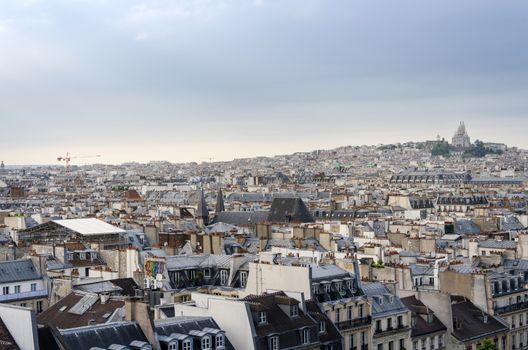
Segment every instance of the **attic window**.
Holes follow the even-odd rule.
[[[290,317],[297,317],[299,314],[298,309],[298,305],[291,305],[290,308]]]
[[[65,311],[67,308],[67,306],[63,306],[58,310],[61,312]]]
[[[267,322],[267,313],[265,311],[261,311],[259,314],[259,324],[266,324]]]
[[[319,321],[319,333],[325,333],[326,331],[326,325],[324,321]]]

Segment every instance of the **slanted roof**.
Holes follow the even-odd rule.
[[[409,296],[401,299],[402,303],[406,305],[411,311],[415,317],[416,323],[412,327],[411,336],[414,337],[445,331],[447,330],[446,326],[437,318],[429,308],[414,296]],[[427,316],[429,313],[433,314],[429,323]]]
[[[55,220],[51,221],[70,230],[78,233],[82,235],[93,235],[114,234],[118,234],[125,233],[126,231],[117,227],[100,220],[93,218],[85,218],[81,219],[77,219]]]
[[[79,307],[82,299],[86,294],[81,294],[71,293],[41,313],[37,315],[37,322],[39,325],[52,326],[63,329],[86,326],[90,323],[100,324],[108,322],[110,316],[115,310],[124,306],[124,301],[110,298],[105,304],[101,304],[100,300],[96,300],[90,307],[81,314],[78,314],[70,312],[75,306]]]
[[[269,212],[267,211],[225,211],[218,213],[214,220],[215,223],[221,222],[224,223],[239,226],[246,226],[265,222],[268,220]]]
[[[479,247],[483,248],[502,249],[516,249],[517,245],[517,242],[509,240],[504,240],[500,241],[494,240],[481,240],[483,241],[479,241]]]
[[[254,321],[256,336],[255,342],[258,348],[268,348],[267,337],[272,334],[277,334],[279,337],[279,342],[283,348],[294,348],[301,345],[298,330],[307,327],[318,329],[318,323],[307,314],[299,310],[299,317],[291,317],[283,311],[280,305],[291,305],[286,303],[290,302],[298,304],[296,300],[287,296],[284,292],[277,292],[268,294],[254,295],[250,295],[240,300],[248,303],[251,311],[256,314],[261,311],[265,310],[267,317],[267,323],[263,324],[259,324],[255,316]],[[314,343],[314,348],[318,343]]]
[[[391,293],[390,292],[385,285],[379,282],[372,283],[363,283],[362,288],[364,292],[369,298],[371,300],[372,308],[372,317],[377,318],[400,313],[407,312],[408,308],[403,304],[399,298]]]
[[[154,321],[156,334],[158,335],[158,339],[161,337],[166,337],[170,338],[176,336],[196,335],[199,336],[209,334],[214,336],[215,335],[223,332],[212,317],[201,317],[177,316],[161,320]],[[227,337],[225,339],[225,349],[228,350],[234,349],[233,345],[230,343]]]
[[[42,277],[36,269],[33,264],[32,260],[26,259],[27,260],[22,260],[6,261],[0,262],[0,283],[8,283],[24,281],[41,279]]]
[[[0,319],[0,348],[6,350],[19,350],[20,348],[16,343],[16,342],[5,324],[1,318]]]
[[[453,320],[453,335],[459,340],[463,342],[486,338],[495,334],[509,331],[509,326],[501,321],[499,318],[492,316],[484,312],[468,300],[462,297],[453,296],[451,305]]]
[[[270,211],[270,213],[268,217],[268,221],[273,222],[286,222],[303,223],[314,222],[313,218],[306,206],[304,202],[299,198],[274,198]]]
[[[114,344],[128,346],[135,341],[144,342],[148,343],[147,339],[137,322],[133,321],[127,321],[125,322],[118,322],[101,325],[72,328],[64,330],[59,329],[58,334],[61,343],[71,349],[80,350],[89,350],[95,347],[107,349]]]

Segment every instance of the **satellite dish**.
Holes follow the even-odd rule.
[[[163,275],[158,273],[156,276],[156,280],[158,281],[162,281],[163,279]]]

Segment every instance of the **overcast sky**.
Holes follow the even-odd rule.
[[[250,1],[208,0],[127,1],[121,0],[20,0],[0,2],[0,158],[8,164],[56,163],[56,157],[66,152],[79,155],[102,154],[96,161],[113,163],[136,160],[203,161],[212,156],[219,160],[258,155],[270,155],[341,146],[434,139],[437,134],[450,139],[461,119],[465,121],[470,137],[528,148],[528,2],[519,0],[450,0],[444,1],[402,0],[331,1],[303,0]]]

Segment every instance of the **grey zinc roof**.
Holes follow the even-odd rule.
[[[513,268],[521,270],[528,270],[528,260],[522,259],[505,259],[503,263],[504,267],[507,268]]]
[[[408,311],[408,309],[401,301],[397,296],[392,295],[385,285],[379,282],[373,283],[363,283],[362,288],[364,292],[369,298],[372,304],[372,317],[374,318],[383,317],[392,314],[397,314]]]
[[[63,330],[59,330],[64,342],[68,345],[70,349],[83,350],[87,350],[97,346],[107,348],[113,344],[129,346],[134,341],[148,342],[148,341],[137,322],[120,322],[105,324],[94,326],[88,326]]]
[[[0,283],[6,283],[22,281],[31,280],[41,279],[42,278],[39,272],[35,268],[32,261],[29,259],[25,260],[20,260],[8,261],[0,262]]]
[[[343,269],[336,265],[331,264],[325,265],[311,264],[312,274],[312,280],[330,280],[335,278],[339,278],[345,276],[349,276],[350,274],[349,272]]]
[[[517,242],[508,240],[499,241],[495,240],[482,240],[484,241],[479,241],[479,246],[483,248],[507,249],[516,249],[517,245]]]
[[[269,211],[225,211],[220,213],[215,217],[214,222],[222,222],[228,224],[240,226],[248,225],[265,222],[268,220]]]
[[[456,234],[465,235],[476,235],[481,233],[481,231],[479,227],[470,219],[459,219],[461,220],[456,220],[454,229]]]
[[[410,267],[412,275],[414,276],[421,275],[430,275],[432,276],[434,272],[434,268],[432,266],[428,266],[412,264],[408,267]]]
[[[516,217],[512,216],[507,216],[503,218],[502,223],[502,227],[501,225],[502,230],[506,231],[515,230],[521,230],[524,228],[523,226]]]

